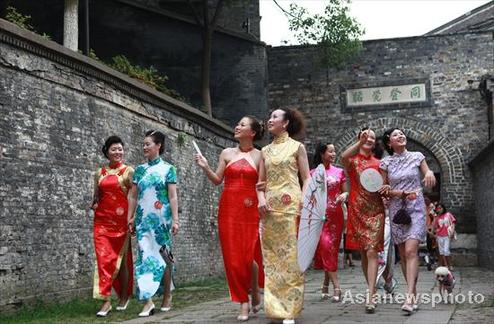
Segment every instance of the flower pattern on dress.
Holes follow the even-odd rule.
[[[264,304],[267,317],[280,319],[297,317],[303,309],[304,278],[299,268],[297,258],[297,218],[299,214],[299,207],[302,196],[298,178],[297,154],[300,143],[290,138],[286,132],[274,140],[271,144],[262,149],[266,164],[266,198],[271,209],[263,220],[262,248],[265,277]]]
[[[411,224],[407,225],[402,225],[391,222],[392,237],[395,244],[399,244],[411,239],[415,239],[425,243],[427,230],[426,226],[425,207],[425,203],[422,192],[420,165],[425,158],[423,154],[419,152],[404,151],[403,153],[385,157],[381,162],[380,169],[387,171],[388,181],[392,190],[417,191],[416,199],[412,200],[405,200],[406,208],[412,219]],[[402,199],[394,196],[390,201],[389,209],[390,213],[390,217],[393,217],[402,206]]]
[[[168,184],[172,184],[176,183],[176,171],[175,167],[159,158],[139,166],[135,170],[133,181],[138,186],[138,203],[135,216],[136,234],[139,246],[137,260],[135,264],[137,284],[138,285],[137,296],[139,300],[148,299],[155,295],[159,290],[166,267],[165,263],[159,252],[160,248],[164,245],[171,251],[172,240],[171,233],[172,218],[171,211],[171,207],[168,198]]]
[[[383,251],[384,235],[384,207],[380,196],[377,192],[371,193],[364,189],[360,183],[360,175],[365,169],[372,168],[378,171],[380,161],[372,156],[366,156],[359,153],[350,159],[347,172],[350,179],[350,192],[348,206],[348,212],[346,248],[356,250],[365,250],[374,249],[377,251]]]
[[[330,165],[326,170],[327,203],[326,214],[326,221],[323,226],[314,259],[314,268],[332,272],[337,271],[338,265],[338,255],[343,229],[344,222],[343,213],[340,202],[336,203],[336,199],[341,192],[342,185],[346,182],[346,177],[343,169]],[[312,175],[315,169],[310,171]]]

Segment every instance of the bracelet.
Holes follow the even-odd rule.
[[[402,192],[400,196],[402,199],[406,198],[407,195],[405,191],[403,189]]]

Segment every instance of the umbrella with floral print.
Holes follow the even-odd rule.
[[[303,195],[302,206],[298,235],[297,249],[298,251],[298,263],[301,271],[305,272],[312,262],[319,240],[323,225],[326,219],[327,194],[326,173],[324,166],[321,163],[314,172],[308,186]]]

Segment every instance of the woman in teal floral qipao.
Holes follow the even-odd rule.
[[[164,161],[160,157],[164,150],[164,134],[157,131],[148,131],[144,140],[143,150],[148,162],[137,167],[134,172],[133,185],[129,197],[129,212],[128,219],[131,230],[136,232],[138,244],[138,254],[135,266],[135,273],[137,285],[137,296],[139,300],[145,300],[146,302],[139,316],[143,317],[153,315],[155,307],[151,298],[156,294],[163,280],[164,282],[164,291],[161,311],[170,311],[171,303],[171,291],[172,287],[171,272],[174,264],[165,262],[160,251],[164,246],[171,252],[172,236],[178,233],[178,207],[176,187],[176,167]]]

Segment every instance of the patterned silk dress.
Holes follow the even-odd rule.
[[[291,139],[285,131],[270,144],[262,149],[267,173],[266,192],[266,199],[270,210],[263,221],[262,246],[265,276],[265,288],[264,293],[265,313],[267,317],[276,319],[295,318],[302,312],[304,293],[304,278],[298,265],[297,256],[297,220],[300,214],[299,208],[302,196],[298,178],[298,168],[297,159],[300,143]]]
[[[263,288],[264,278],[259,231],[259,217],[257,196],[255,186],[258,180],[258,175],[255,163],[248,153],[240,153],[241,157],[227,165],[224,175],[225,180],[224,187],[220,200],[218,220],[219,234],[226,274],[229,287],[231,301],[242,303],[250,301],[248,294],[251,287],[252,265],[255,260],[259,267],[258,278],[259,286]]]
[[[426,240],[427,227],[426,224],[426,209],[422,189],[420,165],[425,158],[423,154],[419,152],[411,152],[406,150],[400,154],[396,153],[383,159],[379,167],[387,172],[388,181],[392,190],[417,191],[417,197],[413,200],[403,200],[397,196],[390,199],[390,215],[391,219],[404,204],[411,217],[411,224],[406,225],[391,223],[392,236],[394,244],[400,244],[410,239],[415,239],[421,242]]]
[[[121,295],[121,289],[122,283],[118,280],[118,275],[121,265],[128,268],[127,296],[131,296],[133,288],[133,273],[132,269],[133,265],[130,238],[127,225],[127,218],[128,206],[127,193],[131,185],[132,176],[134,172],[133,168],[120,163],[110,167],[103,167],[96,172],[95,179],[95,184],[98,188],[98,204],[94,214],[94,230],[93,234],[96,258],[95,267],[93,293],[93,297],[98,299],[109,300],[111,296],[111,288],[114,288],[118,295]],[[125,252],[127,252],[125,261],[122,259]]]
[[[175,184],[177,180],[175,167],[159,157],[137,167],[134,174],[133,183],[137,185],[138,198],[135,216],[135,223],[137,239],[139,248],[135,267],[135,271],[137,283],[137,296],[139,300],[145,300],[149,299],[155,295],[160,287],[165,270],[167,266],[159,251],[162,246],[166,246],[171,251],[172,240],[171,236],[172,218],[171,209],[168,194],[168,184]]]
[[[338,254],[343,230],[344,220],[341,203],[336,203],[337,196],[342,192],[341,189],[346,182],[346,178],[343,169],[331,165],[326,169],[327,189],[327,197],[326,220],[323,227],[314,259],[314,269],[323,269],[324,271],[333,272],[337,271],[338,263]],[[314,170],[310,171],[312,175]]]
[[[373,249],[377,251],[383,251],[384,239],[384,226],[385,216],[383,202],[378,192],[373,193],[369,192],[363,188],[360,182],[360,175],[365,169],[372,168],[379,171],[380,161],[372,156],[366,156],[360,153],[350,158],[347,172],[350,180],[350,190],[348,206],[348,212],[346,244],[346,249],[355,250],[366,250]]]

